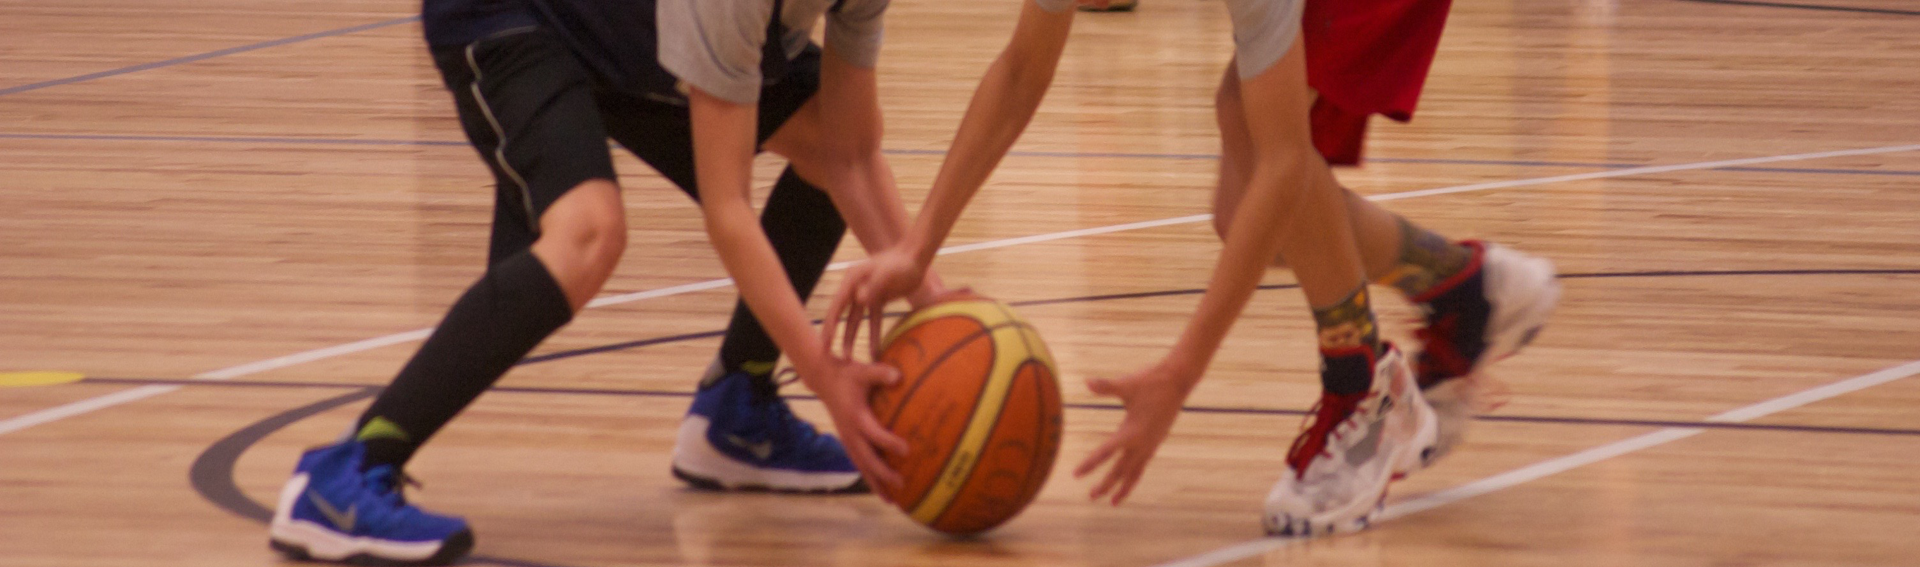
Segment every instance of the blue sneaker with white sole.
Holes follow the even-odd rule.
[[[673,475],[698,488],[713,490],[748,490],[805,493],[857,493],[869,490],[835,435],[819,433],[811,424],[795,416],[770,381],[735,371],[700,389],[680,427],[673,457]]]
[[[304,452],[293,476],[282,490],[270,526],[270,546],[295,560],[317,560],[370,565],[445,565],[467,554],[474,545],[474,536],[463,519],[432,514],[406,503],[401,493],[402,476],[389,464],[362,471],[366,445],[350,440]]]

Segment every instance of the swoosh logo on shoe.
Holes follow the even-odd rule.
[[[745,450],[754,456],[757,460],[764,461],[768,460],[771,456],[773,451],[773,445],[771,441],[751,442],[732,434],[727,434],[723,437],[728,443]]]
[[[341,532],[351,532],[356,523],[357,515],[357,504],[348,506],[347,510],[343,513],[311,489],[309,489],[307,495],[310,501],[319,509],[320,513],[330,521]]]

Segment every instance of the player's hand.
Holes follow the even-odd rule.
[[[1110,504],[1119,505],[1130,493],[1159,446],[1167,437],[1178,416],[1187,393],[1181,385],[1191,381],[1180,380],[1172,367],[1163,362],[1142,371],[1117,379],[1088,379],[1088,388],[1097,395],[1118,397],[1124,408],[1124,417],[1117,430],[1075,468],[1075,478],[1084,478],[1111,459],[1112,463],[1105,476],[1090,492],[1090,499],[1096,500],[1111,494]]]
[[[928,268],[919,264],[908,250],[896,246],[884,250],[849,268],[839,290],[829,304],[822,329],[822,341],[831,348],[838,338],[844,355],[851,357],[861,321],[867,322],[871,329],[872,353],[877,360],[885,305],[892,300],[907,297],[921,290]],[[848,325],[843,336],[839,332],[839,323],[843,317]]]
[[[883,500],[891,500],[891,495],[897,493],[902,483],[901,476],[881,459],[881,452],[903,457],[909,450],[907,443],[880,423],[868,403],[870,393],[875,388],[893,384],[899,380],[899,371],[885,365],[862,363],[831,356],[821,374],[807,383],[826,407],[834,423],[834,427],[850,459]]]

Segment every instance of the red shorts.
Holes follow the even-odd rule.
[[[1320,93],[1310,115],[1314,144],[1331,165],[1358,165],[1368,119],[1374,113],[1404,122],[1410,120],[1436,50],[1452,0],[1306,0],[1302,24],[1308,83]]]

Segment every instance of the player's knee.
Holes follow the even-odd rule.
[[[581,187],[558,200],[542,217],[541,244],[549,253],[565,256],[565,264],[582,268],[592,272],[607,272],[617,263],[625,248],[627,232],[624,209],[619,199],[617,189],[608,181],[604,187],[595,185]]]
[[[1217,236],[1224,242],[1227,238],[1231,224],[1234,211],[1233,209],[1224,207],[1217,207],[1213,214],[1212,223],[1214,229]]]
[[[1223,121],[1244,119],[1240,112],[1241,101],[1236,84],[1223,83],[1215,92],[1215,107],[1217,120]]]
[[[617,264],[625,249],[627,232],[623,209],[597,209],[591,213],[583,216],[583,221],[570,228],[567,238],[571,248],[582,263],[604,271]]]
[[[1284,192],[1297,192],[1314,188],[1314,167],[1323,169],[1327,167],[1309,143],[1303,147],[1288,147],[1259,152],[1250,173],[1251,184],[1277,186]]]

